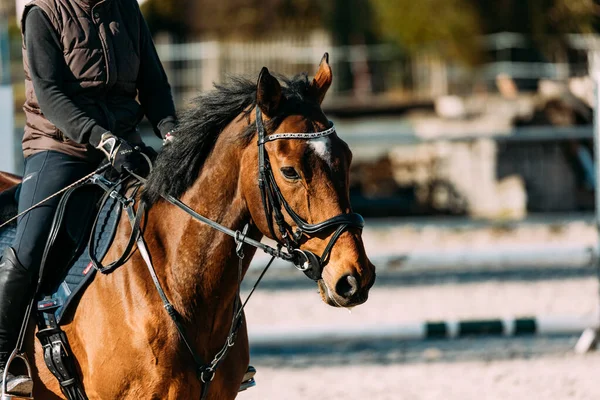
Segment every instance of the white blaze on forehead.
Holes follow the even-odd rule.
[[[331,164],[331,140],[327,137],[322,137],[318,138],[309,140],[309,145],[313,148],[314,152],[327,162],[329,164]]]

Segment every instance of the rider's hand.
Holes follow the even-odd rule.
[[[117,137],[110,132],[106,132],[102,136],[100,143],[97,148],[104,153],[117,172],[122,173],[126,171],[132,172],[137,175],[144,176],[148,175],[150,166],[148,160],[143,156],[139,147],[137,146],[133,146],[127,142]]]

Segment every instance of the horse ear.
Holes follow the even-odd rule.
[[[318,70],[311,84],[311,87],[320,104],[323,100],[328,90],[331,85],[333,76],[331,68],[329,64],[329,54],[325,53],[321,60]]]
[[[281,102],[282,94],[281,86],[278,80],[270,74],[267,68],[263,67],[259,75],[257,86],[257,105],[266,116],[272,117],[276,114]]]

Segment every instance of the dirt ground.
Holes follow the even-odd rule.
[[[408,399],[459,400],[592,399],[600,398],[600,354],[577,356],[567,348],[564,355],[551,355],[540,358],[487,361],[467,361],[376,364],[361,364],[350,357],[351,365],[339,363],[329,366],[295,368],[284,361],[279,365],[266,364],[261,366],[261,358],[252,361],[258,369],[257,386],[237,397],[243,400],[287,399],[344,400],[362,399],[377,400]],[[309,329],[332,324],[339,327],[411,321],[462,319],[510,316],[545,315],[594,315],[597,309],[597,281],[592,278],[530,282],[505,282],[491,281],[463,284],[454,283],[411,287],[374,287],[369,301],[351,312],[333,308],[323,304],[315,290],[259,291],[250,302],[247,315],[250,332],[262,332],[280,328]],[[466,346],[488,346],[485,339],[477,339]],[[303,355],[309,360],[300,365],[310,365],[310,356]]]
[[[317,400],[477,400],[563,400],[572,399],[583,400],[600,398],[600,353],[586,356],[554,356],[530,360],[476,361],[452,363],[393,365],[383,365],[320,367],[303,369],[269,368],[258,366],[257,386],[237,396],[242,400],[260,400],[275,399],[298,400],[310,399]]]
[[[348,361],[308,367],[312,356],[302,355],[309,363],[273,363],[259,357],[252,361],[258,370],[257,386],[237,396],[242,400],[286,399],[343,400],[365,399],[372,400],[537,400],[600,399],[600,353],[577,357],[567,346],[563,352],[543,352],[530,358],[494,359],[463,359],[410,362],[362,363],[349,356]],[[322,302],[316,289],[258,290],[246,309],[250,334],[281,328],[306,329],[329,325],[338,327],[439,320],[454,320],[542,315],[593,316],[598,312],[598,281],[593,277],[573,277],[564,279],[496,280],[468,282],[450,281],[411,285],[374,285],[368,302],[351,311],[330,308]],[[577,222],[558,226],[527,225],[516,229],[495,228],[489,229],[444,229],[414,226],[367,229],[364,234],[366,246],[371,253],[419,250],[527,246],[537,244],[593,244],[596,238],[594,229],[588,223]],[[478,339],[466,346],[487,346]],[[499,353],[505,352],[501,343]]]
[[[363,233],[363,238],[368,255],[389,252],[435,251],[466,249],[508,248],[524,248],[528,246],[545,245],[553,246],[580,245],[584,246],[596,243],[597,236],[591,215],[589,220],[574,219],[567,222],[558,221],[554,223],[545,221],[495,223],[488,226],[474,226],[468,223],[462,224],[443,224],[437,225],[433,222],[428,224],[405,222],[396,219],[394,223],[381,222],[368,220]]]
[[[353,309],[351,313],[347,310],[330,307],[322,302],[317,290],[301,289],[281,291],[257,291],[246,308],[246,313],[250,332],[281,327],[319,326],[328,325],[343,326],[354,325],[371,325],[381,323],[392,323],[415,322],[426,320],[439,320],[485,318],[497,318],[517,316],[562,315],[578,316],[595,315],[598,305],[598,284],[595,278],[583,278],[564,280],[547,280],[536,282],[512,282],[494,281],[460,284],[442,284],[408,287],[373,287],[368,302]]]

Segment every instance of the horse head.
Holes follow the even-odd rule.
[[[252,219],[262,234],[288,247],[288,251],[299,254],[300,263],[313,264],[312,278],[316,281],[323,299],[329,305],[339,307],[352,307],[365,302],[375,279],[375,268],[368,258],[361,238],[362,218],[352,212],[349,196],[349,173],[352,155],[348,145],[337,135],[332,124],[321,109],[321,104],[332,82],[332,71],[326,53],[313,80],[298,93],[289,84],[283,88],[278,80],[264,67],[258,78],[255,109],[247,115],[255,118],[256,134],[254,142],[260,146],[249,146],[242,158],[242,171],[248,171],[242,182],[244,194]]]

